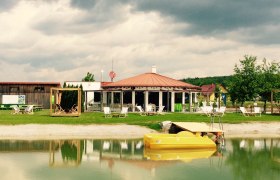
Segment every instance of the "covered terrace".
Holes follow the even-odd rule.
[[[197,93],[200,92],[200,87],[180,81],[159,74],[158,75],[154,69],[151,73],[146,73],[125,79],[102,86],[103,90],[103,96],[102,100],[105,105],[113,107],[115,103],[121,106],[128,106],[133,113],[137,104],[143,107],[146,112],[149,104],[152,104],[157,107],[164,106],[164,110],[173,112],[178,111],[184,112],[185,111],[192,111],[193,103],[196,99]],[[188,107],[186,105],[188,102]]]

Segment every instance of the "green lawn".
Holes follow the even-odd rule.
[[[164,115],[152,116],[141,116],[136,113],[129,113],[129,116],[125,118],[104,118],[103,113],[99,112],[92,112],[82,113],[80,117],[49,117],[49,110],[45,110],[36,112],[32,115],[22,114],[14,115],[8,110],[0,110],[0,125],[30,124],[114,124],[123,123],[127,124],[136,125],[146,126],[156,130],[160,129],[159,122],[170,120],[174,122],[176,121],[189,122],[209,122],[211,118],[198,114],[171,113],[168,113]],[[272,115],[263,115],[260,117],[245,117],[238,113],[228,113],[221,119],[225,123],[237,123],[257,121],[261,121],[265,122],[270,121],[280,121],[280,116]],[[216,117],[215,121],[219,120]]]

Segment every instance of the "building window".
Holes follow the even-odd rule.
[[[10,87],[10,93],[18,93],[19,91],[19,87]]]
[[[34,92],[44,92],[45,91],[44,87],[43,87],[39,86],[41,87],[36,87],[34,88]]]
[[[99,92],[94,92],[94,102],[100,102],[101,100],[101,93]]]

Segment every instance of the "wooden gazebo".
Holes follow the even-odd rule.
[[[51,88],[50,95],[50,115],[53,116],[80,116],[81,112],[81,89],[79,88]],[[73,102],[75,103],[71,104],[71,108],[69,108],[65,109],[65,108],[61,106],[61,103],[62,93],[66,91],[77,91],[77,102]]]
[[[186,108],[186,104],[185,100],[186,98],[185,93],[189,94],[189,107],[190,111],[193,111],[193,99],[196,103],[196,97],[198,92],[200,92],[201,88],[197,86],[187,83],[180,81],[158,74],[154,70],[150,73],[146,73],[142,74],[105,85],[101,86],[107,94],[103,94],[103,103],[114,105],[116,99],[114,94],[119,94],[119,103],[121,107],[125,104],[131,104],[131,111],[135,112],[135,107],[138,105],[144,107],[145,111],[148,111],[148,105],[151,104],[155,105],[156,107],[160,107],[164,106],[164,110],[173,112],[177,109],[184,112]]]

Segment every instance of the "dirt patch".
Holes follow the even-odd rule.
[[[39,139],[118,139],[143,138],[144,135],[155,131],[148,128],[134,125],[127,125],[123,124],[113,125],[54,125],[52,124],[48,125],[28,124],[26,125],[10,125],[0,126],[0,139],[28,139],[32,140]],[[250,137],[254,138],[259,137],[271,137],[280,138],[280,122],[265,122],[263,123],[259,122],[255,123],[228,124],[223,124],[224,129],[226,138],[246,137]],[[218,124],[214,124],[214,127],[219,128]]]

